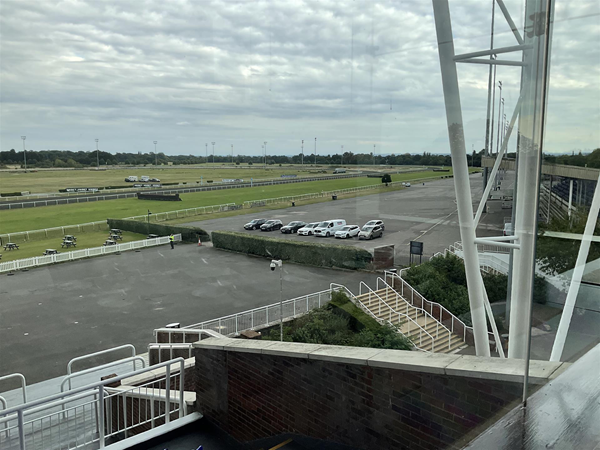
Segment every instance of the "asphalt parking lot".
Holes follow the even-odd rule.
[[[424,241],[424,257],[428,257],[461,239],[456,208],[453,179],[443,179],[419,184],[403,190],[366,196],[293,207],[277,210],[224,218],[191,222],[190,225],[198,226],[208,231],[222,230],[249,233],[258,235],[313,242],[323,242],[347,245],[352,245],[371,250],[375,247],[385,245],[395,245],[396,264],[408,264],[408,247],[411,240]],[[345,219],[347,223],[362,226],[368,221],[374,219],[382,219],[385,223],[384,237],[371,240],[342,239],[284,234],[279,231],[268,232],[243,230],[243,225],[254,218],[280,219],[284,225],[295,220],[314,222],[330,219]],[[502,214],[493,216],[483,214],[478,232],[478,236],[497,235],[503,231]],[[473,174],[471,178],[474,206],[475,210],[482,193],[482,174]]]
[[[13,276],[0,275],[0,375],[16,372],[24,373],[29,384],[65,374],[68,361],[74,357],[128,343],[134,344],[141,354],[153,339],[152,330],[172,322],[180,322],[183,326],[274,303],[279,301],[279,274],[270,270],[268,260],[220,251],[209,246],[177,245],[174,251],[165,246],[43,267],[17,273]],[[284,268],[283,297],[287,299],[327,289],[331,282],[343,284],[356,293],[360,280],[372,283],[376,276],[368,273],[323,269],[287,264]]]

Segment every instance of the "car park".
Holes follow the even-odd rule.
[[[260,226],[261,231],[273,231],[282,228],[283,224],[280,220],[274,219],[270,219],[272,220],[267,220],[265,223]]]
[[[299,221],[292,221],[287,225],[281,228],[281,233],[288,234],[295,233],[300,229],[307,225],[305,222]]]
[[[254,219],[248,223],[244,224],[244,229],[249,230],[254,230],[259,229],[266,221],[267,223],[267,219]]]
[[[298,235],[309,236],[313,235],[314,233],[314,228],[316,228],[319,224],[319,222],[314,222],[316,223],[311,223],[307,224],[302,228],[300,228],[297,232]]]
[[[328,237],[333,236],[335,232],[341,229],[346,225],[346,221],[342,219],[332,219],[334,220],[329,220],[321,222],[318,226],[314,228],[314,236]]]
[[[345,239],[355,237],[359,234],[361,228],[357,225],[347,225],[342,228],[342,229],[335,232],[335,238],[340,238]]]
[[[361,230],[358,236],[360,241],[360,239],[368,239],[370,239],[368,240],[378,237],[382,237],[383,235],[383,229],[382,227],[378,225],[372,226],[365,225]]]
[[[380,226],[382,230],[385,230],[385,226],[383,221],[381,220],[369,220],[363,227],[363,228],[367,226]]]

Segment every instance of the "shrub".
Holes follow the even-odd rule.
[[[390,175],[391,174],[385,174],[383,175],[381,181],[383,183],[388,183],[392,182],[392,179]]]
[[[321,267],[338,267],[350,269],[365,269],[369,267],[372,260],[371,253],[363,249],[346,246],[293,241],[281,239],[255,236],[237,232],[213,231],[212,238],[214,247],[237,252],[272,258],[279,258],[293,262]]]
[[[199,237],[205,242],[210,240],[209,234],[203,229],[196,227],[149,223],[134,220],[116,219],[107,219],[107,222],[111,228],[118,228],[127,231],[143,234],[155,234],[161,236],[166,236],[172,233],[175,234],[181,234],[183,242],[188,242],[197,243]]]

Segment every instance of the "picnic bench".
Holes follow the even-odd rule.
[[[19,246],[17,244],[13,243],[6,243],[8,244],[4,245],[4,250],[18,250],[19,248]]]
[[[123,239],[121,235],[115,234],[111,234],[110,237],[113,241],[121,240]]]
[[[71,235],[66,235],[63,237],[63,241],[69,241],[76,242],[77,240],[77,238],[75,236]]]
[[[147,237],[147,239],[154,239],[159,237],[159,235],[153,234],[149,234]]]
[[[116,229],[110,229],[111,234],[116,234],[120,235],[122,234],[122,230],[120,229],[114,228]]]
[[[76,247],[76,242],[68,240],[65,240],[61,243],[61,247],[65,247],[66,246],[67,248],[72,247],[70,246]]]
[[[43,252],[43,256],[54,255],[60,253],[55,249],[47,249]]]
[[[108,246],[117,245],[116,241],[115,241],[111,239],[107,239],[103,245],[104,246]]]

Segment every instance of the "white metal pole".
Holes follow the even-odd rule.
[[[581,282],[589,252],[594,231],[600,210],[600,175],[599,177],[596,186],[591,206],[582,238],[568,293],[563,310],[557,333],[551,354],[550,361],[560,361],[563,351]]]
[[[463,246],[467,284],[474,334],[476,352],[477,356],[490,356],[488,337],[483,295],[483,286],[481,279],[477,249],[475,242],[475,233],[469,176],[465,147],[460,95],[456,65],[450,14],[448,0],[433,0],[433,6],[438,45],[449,137],[461,238]]]
[[[491,64],[489,68],[488,81],[488,93],[487,102],[486,121],[485,144],[484,156],[490,156],[489,148],[490,144],[490,130],[491,100],[492,82],[493,68]],[[492,0],[492,17],[491,21],[490,44],[490,50],[492,50],[494,45],[494,30],[495,6],[496,0]],[[488,183],[488,174],[489,170],[486,166],[484,169],[484,190]],[[493,55],[490,55],[490,60],[493,60]]]
[[[26,136],[21,136],[21,137],[23,141],[24,159],[24,169],[27,170],[26,156],[26,152],[25,145]]]
[[[95,140],[96,144],[97,156],[97,170],[99,170],[99,151],[98,144],[99,140],[97,137]]]
[[[304,140],[302,140],[301,149],[301,165],[303,165],[303,160],[304,156],[303,149],[304,144]]]
[[[569,190],[568,209],[568,216],[570,219],[572,211],[572,207],[573,187],[573,179],[570,179],[569,186]]]
[[[280,261],[280,341],[283,342],[283,290],[283,268],[282,261]]]
[[[314,148],[315,156],[315,167],[317,163],[317,139],[315,136],[315,144]]]
[[[549,2],[545,1],[543,6],[539,0],[527,0],[525,11],[525,30],[530,30],[525,35],[525,44],[529,47],[523,51],[523,66],[521,80],[522,105],[519,117],[519,133],[517,184],[517,192],[515,206],[515,236],[519,239],[520,249],[514,251],[513,281],[511,288],[511,302],[508,358],[527,359],[529,348],[529,339],[531,328],[531,314],[534,270],[535,266],[535,250],[541,171],[544,116],[546,103],[547,82],[549,69],[549,49],[545,43],[549,46],[551,29],[541,28],[539,22],[542,9]]]

